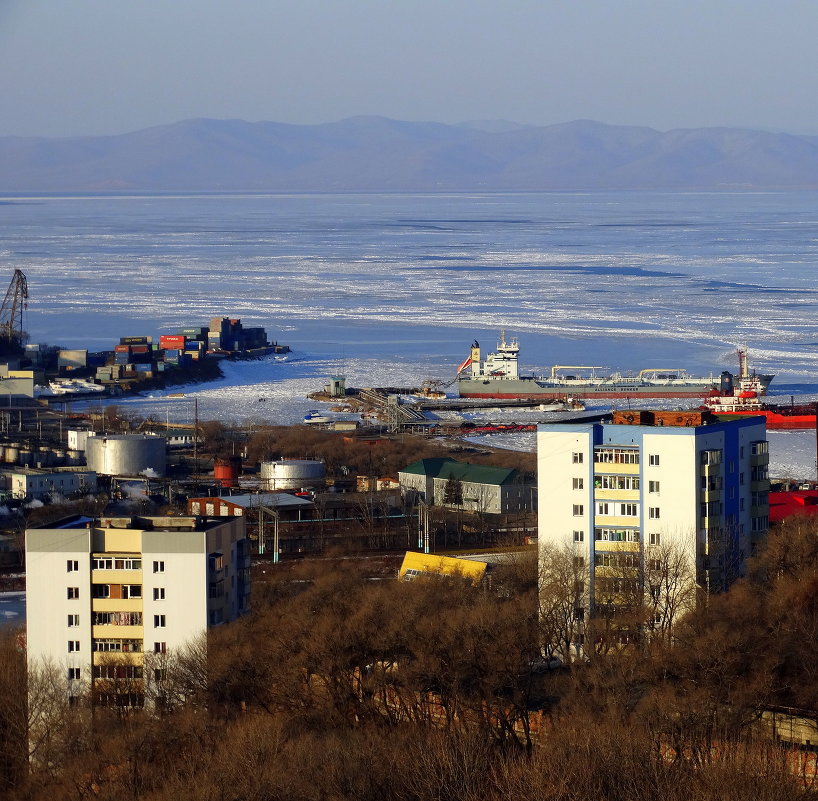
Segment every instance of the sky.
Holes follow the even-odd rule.
[[[115,134],[196,117],[315,124],[360,115],[380,115],[396,119],[450,123],[501,119],[546,126],[581,118],[660,129],[724,126],[818,134],[818,105],[814,101],[818,59],[818,3],[813,0],[543,0],[105,0],[0,0],[0,135],[74,136]]]

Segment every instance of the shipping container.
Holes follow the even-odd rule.
[[[162,335],[160,338],[160,346],[165,349],[172,348],[183,348],[185,345],[185,336],[179,335]]]
[[[165,349],[165,359],[167,360],[168,357],[178,357],[181,352],[181,349]]]
[[[135,345],[131,347],[131,353],[146,353],[150,352],[150,347],[147,345]]]
[[[152,343],[152,337],[146,336],[142,336],[140,337],[124,337],[120,338],[120,345],[147,345]]]
[[[187,338],[199,339],[204,338],[207,336],[208,329],[204,327],[191,327],[178,330],[178,334]]]
[[[131,348],[131,346],[127,345],[117,345],[114,349],[115,352],[120,352],[129,353]]]

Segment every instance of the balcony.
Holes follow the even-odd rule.
[[[769,464],[769,453],[760,453],[762,454],[750,455],[750,463],[751,467],[761,466]]]
[[[95,639],[118,639],[122,638],[133,639],[143,639],[144,633],[144,629],[143,625],[118,625],[107,624],[103,625],[92,625],[92,637]]]
[[[140,665],[144,663],[144,652],[108,652],[96,651],[92,653],[92,665],[99,665],[112,664],[114,663]]]
[[[750,482],[750,486],[751,492],[770,491],[770,481],[767,477],[766,479],[754,480]]]
[[[92,583],[105,584],[142,584],[143,578],[143,572],[140,570],[127,570],[100,569],[91,571]]]
[[[594,462],[594,474],[640,475],[640,464],[605,462]]]
[[[91,610],[98,612],[139,612],[143,610],[142,598],[127,599],[101,598],[92,599]]]
[[[710,464],[700,465],[701,475],[708,478],[717,478],[723,476],[722,467],[723,467],[722,463],[708,463]]]
[[[626,489],[609,489],[595,488],[594,493],[594,498],[598,500],[638,501],[641,496],[640,490]]]
[[[604,540],[595,540],[595,551],[606,552],[625,552],[638,553],[640,550],[641,543],[637,542],[621,541],[623,542]]]
[[[610,515],[596,514],[593,519],[593,524],[595,527],[614,528],[635,528],[640,526],[640,518],[637,516],[628,516]]]

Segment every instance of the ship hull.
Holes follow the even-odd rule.
[[[461,379],[456,383],[461,398],[512,399],[533,399],[544,398],[589,400],[597,399],[652,398],[706,398],[714,388],[714,384],[655,385],[645,384],[616,386],[613,382],[597,385],[590,384],[562,385],[551,385],[547,382],[527,381],[523,379],[491,381]]]
[[[770,409],[748,411],[737,411],[726,413],[715,413],[719,420],[739,419],[750,416],[765,417],[768,430],[803,430],[816,428],[816,411],[808,411],[786,414]]]

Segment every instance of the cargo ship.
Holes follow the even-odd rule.
[[[554,365],[548,377],[520,376],[518,365],[519,346],[516,338],[506,339],[505,332],[501,331],[497,349],[482,360],[479,343],[474,341],[469,356],[458,368],[455,381],[461,398],[545,398],[586,400],[624,398],[706,398],[720,387],[720,377],[703,377],[690,376],[684,369],[643,369],[637,375],[611,374],[599,374],[603,367]],[[774,375],[756,375],[759,394],[764,394]],[[741,352],[746,364],[746,353]]]
[[[818,424],[818,403],[795,404],[792,396],[790,404],[774,404],[763,402],[761,398],[760,385],[748,371],[746,359],[740,352],[740,373],[735,378],[729,373],[722,373],[720,388],[709,395],[703,407],[709,410],[721,420],[727,420],[750,416],[763,416],[766,420],[767,428],[773,430],[815,429]]]

